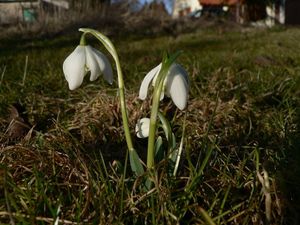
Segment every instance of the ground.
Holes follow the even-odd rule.
[[[268,29],[242,27],[238,29],[204,28],[174,36],[162,35],[147,37],[139,35],[111,36],[119,55],[125,79],[127,105],[134,143],[139,155],[145,161],[147,141],[134,137],[134,127],[139,118],[149,116],[151,99],[144,102],[138,99],[138,89],[144,75],[161,61],[164,51],[173,52],[184,50],[177,61],[187,69],[190,79],[190,93],[188,107],[185,111],[178,110],[168,98],[159,106],[170,122],[179,143],[182,133],[182,124],[186,114],[186,134],[184,140],[184,152],[177,176],[170,175],[168,171],[170,164],[167,159],[157,165],[155,175],[150,175],[156,185],[148,193],[143,184],[149,173],[138,177],[131,173],[129,164],[124,179],[124,168],[127,152],[119,106],[116,80],[111,86],[102,79],[92,82],[86,78],[81,88],[69,92],[62,70],[62,63],[78,44],[80,35],[61,35],[46,39],[20,39],[16,37],[2,40],[0,56],[0,135],[0,222],[14,224],[51,224],[58,216],[62,224],[78,223],[95,224],[138,224],[142,223],[173,224],[253,224],[299,224],[300,212],[299,204],[300,198],[299,108],[300,92],[300,29],[279,27]],[[87,42],[107,54],[102,46],[91,37]]]

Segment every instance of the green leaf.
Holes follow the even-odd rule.
[[[140,159],[136,151],[134,150],[136,149],[131,149],[129,152],[130,162],[131,168],[134,173],[138,176],[142,175],[144,173],[144,169]]]
[[[174,133],[172,131],[172,149],[175,149],[176,145],[176,138]]]
[[[145,182],[144,186],[145,184],[145,189],[146,191],[150,191],[153,186],[153,181],[147,176]]]
[[[174,133],[172,133],[172,150],[169,155],[169,159],[175,164],[179,149],[180,148],[176,148],[176,138]]]
[[[177,150],[178,152],[176,158],[173,174],[173,176],[176,176],[179,165],[179,164],[181,157],[183,149],[183,147],[185,136],[186,119],[186,113],[185,116],[183,124],[183,128],[182,135],[179,148]]]
[[[171,149],[173,148],[173,138],[171,126],[169,122],[162,113],[158,111],[158,115],[161,122],[162,126],[163,129],[166,137],[168,141],[168,148]]]
[[[166,63],[169,64],[170,67],[178,57],[183,51],[180,50],[180,51],[175,52],[175,53],[168,57],[168,59]]]
[[[159,136],[156,141],[155,148],[155,157],[157,161],[161,161],[163,158],[163,150],[162,145],[163,143],[162,138],[163,137]]]

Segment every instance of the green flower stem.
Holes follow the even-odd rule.
[[[165,76],[163,76],[163,79],[158,80],[158,84],[154,89],[153,99],[151,111],[150,122],[149,135],[148,140],[147,159],[147,168],[149,169],[153,167],[154,165],[155,145],[155,138],[157,122],[157,119],[159,107],[160,98],[163,87],[164,80]],[[167,71],[162,67],[161,72],[166,74]]]
[[[157,100],[154,95],[153,102],[151,112],[150,120],[150,124],[148,141],[147,160],[147,166],[148,168],[152,168],[154,164],[154,150],[156,129],[157,121],[157,115],[159,99],[158,98],[158,103]]]
[[[118,83],[119,95],[121,110],[122,117],[124,129],[128,150],[132,152],[134,149],[132,140],[129,127],[128,116],[126,106],[123,75],[122,72],[119,59],[116,51],[114,46],[110,40],[105,36],[99,32],[95,30],[87,28],[78,29],[83,32],[80,43],[85,43],[85,38],[84,36],[88,33],[92,34],[95,37],[101,42],[110,53],[114,59],[115,60],[118,78]]]
[[[155,146],[155,137],[157,124],[157,120],[159,108],[159,104],[161,95],[162,90],[163,92],[164,81],[166,78],[170,67],[175,60],[179,55],[181,52],[179,51],[169,57],[166,53],[164,56],[162,62],[162,66],[160,71],[158,75],[154,86],[154,90],[152,104],[150,120],[150,124],[148,141],[147,158],[147,168],[149,169],[153,168],[154,164]]]
[[[83,33],[81,36],[80,41],[80,46],[86,46],[86,42],[85,35],[87,33]]]
[[[127,112],[126,105],[125,95],[124,86],[123,76],[121,68],[118,57],[116,54],[116,60],[115,58],[117,68],[118,80],[119,89],[120,101],[122,117],[125,135],[126,140],[129,151],[133,151],[134,149],[131,137],[129,125]]]

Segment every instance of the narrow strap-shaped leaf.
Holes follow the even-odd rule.
[[[159,136],[156,141],[155,146],[155,157],[156,161],[161,161],[163,158],[163,150],[162,145],[163,143],[162,138],[163,137]]]
[[[180,145],[178,150],[178,154],[177,155],[174,169],[173,174],[173,176],[176,176],[178,170],[179,164],[181,157],[183,149],[183,147],[185,136],[186,119],[186,113],[185,116],[183,126],[183,128],[181,140]]]
[[[131,149],[129,152],[130,162],[131,168],[134,173],[139,176],[143,174],[144,173],[144,169],[139,157],[135,150],[136,149]]]
[[[172,149],[173,144],[173,140],[171,139],[173,139],[171,126],[169,122],[165,117],[160,111],[158,111],[158,115],[162,125],[162,127],[164,131],[166,137],[168,141],[168,145],[169,149]]]

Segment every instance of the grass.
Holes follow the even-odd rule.
[[[0,174],[0,222],[12,224],[52,224],[58,217],[62,224],[265,224],[298,224],[300,212],[300,169],[299,138],[300,62],[299,45],[300,30],[295,28],[278,28],[263,30],[243,28],[239,30],[228,31],[217,29],[208,29],[180,35],[175,38],[169,36],[112,38],[119,52],[125,78],[128,106],[132,131],[138,119],[149,114],[149,102],[142,102],[136,98],[139,85],[145,73],[160,62],[164,50],[174,52],[180,49],[184,51],[178,60],[189,72],[191,83],[190,99],[187,114],[185,148],[176,177],[170,176],[167,170],[167,162],[160,163],[153,178],[156,187],[148,192],[142,188],[145,176],[136,178],[128,171],[123,185],[123,174],[126,150],[115,83],[110,87],[101,79],[91,83],[86,79],[82,87],[72,92],[68,90],[62,71],[62,61],[79,43],[79,36],[68,36],[45,40],[1,40],[0,71],[1,76],[0,91]],[[179,141],[184,113],[177,110],[167,99],[160,105],[171,123]],[[145,160],[147,142],[136,138],[134,142],[141,157]],[[94,40],[90,40],[94,46],[100,46]],[[14,125],[12,118],[20,124]]]

